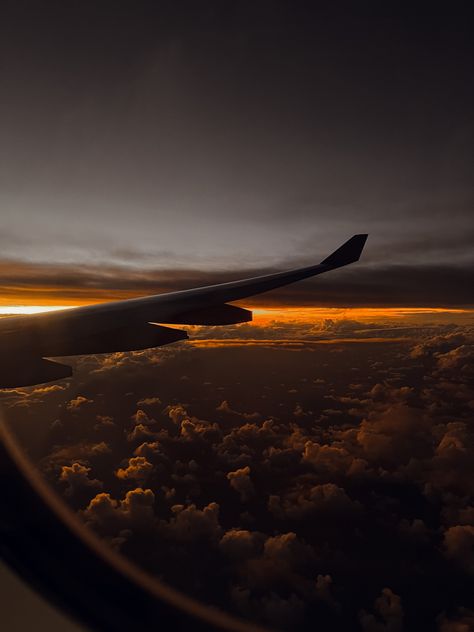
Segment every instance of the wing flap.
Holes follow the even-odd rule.
[[[33,358],[26,356],[24,357],[16,358],[14,362],[8,363],[2,363],[0,367],[0,388],[9,388],[29,386],[71,377],[73,369],[69,366],[41,358]]]
[[[131,323],[125,326],[114,326],[113,322],[109,322],[107,327],[104,322],[99,325],[92,320],[86,320],[76,327],[74,322],[65,324],[61,327],[46,323],[41,327],[24,328],[20,339],[13,338],[3,341],[3,351],[7,350],[10,355],[17,355],[21,357],[50,357],[109,353],[138,350],[165,345],[188,338],[187,333],[183,330],[161,326],[150,322],[140,323]]]
[[[187,339],[188,335],[185,331],[150,323],[139,325],[133,325],[116,329],[111,329],[76,338],[72,335],[61,340],[41,341],[49,350],[48,355],[54,356],[110,353],[139,350],[161,346],[182,340]]]

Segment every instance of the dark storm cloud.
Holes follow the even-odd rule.
[[[369,265],[362,262],[350,269],[335,271],[312,280],[248,299],[253,305],[340,306],[468,307],[474,305],[474,266],[457,264],[453,262],[411,265],[401,263]],[[30,264],[0,260],[0,291],[3,299],[12,302],[68,301],[114,300],[123,298],[185,289],[274,272],[277,268],[241,268],[237,266],[230,272],[211,272],[205,269],[154,269],[107,265],[60,265]]]
[[[56,2],[6,3],[0,34],[2,101],[0,112],[2,140],[0,159],[2,254],[36,262],[133,262],[137,267],[231,269],[244,260],[249,267],[270,267],[282,261],[312,261],[314,252],[323,256],[353,232],[369,232],[372,236],[366,259],[380,265],[382,259],[412,267],[435,261],[447,276],[442,285],[449,297],[456,270],[449,275],[450,265],[468,266],[472,259],[467,233],[472,231],[472,37],[463,11],[393,7],[315,7],[313,3],[255,2],[190,4],[139,2],[67,4]]]

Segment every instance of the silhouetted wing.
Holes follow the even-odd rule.
[[[251,321],[251,311],[227,303],[255,295],[353,263],[359,259],[367,238],[364,234],[354,236],[319,264],[278,273],[209,286],[140,298],[87,306],[63,311],[0,319],[0,353],[3,358],[10,357],[12,364],[0,366],[0,387],[4,384],[12,385],[18,379],[17,386],[45,381],[65,376],[67,367],[60,365],[44,364],[37,360],[46,357],[127,351],[159,346],[187,338],[187,333],[181,330],[162,326],[154,323],[220,325]],[[22,368],[26,358],[37,363],[35,367],[21,383]]]

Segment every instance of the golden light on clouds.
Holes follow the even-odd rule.
[[[229,347],[248,347],[283,348],[286,350],[298,350],[309,349],[323,345],[383,343],[395,343],[408,341],[410,339],[406,337],[396,337],[390,338],[376,337],[360,338],[348,337],[344,338],[336,337],[337,338],[315,339],[302,339],[292,338],[274,339],[234,338],[190,339],[185,343],[197,347],[206,348]]]
[[[397,321],[401,322],[408,321],[413,323],[444,320],[449,319],[453,321],[471,322],[474,318],[474,310],[470,309],[438,308],[418,308],[404,307],[382,308],[331,308],[295,307],[263,308],[246,306],[253,311],[253,322],[260,325],[273,322],[281,322],[308,323],[329,320],[351,320],[363,323],[376,322],[380,323]]]
[[[273,322],[298,323],[313,323],[326,320],[352,320],[360,322],[379,322],[408,321],[413,323],[444,320],[449,319],[456,322],[472,322],[474,318],[474,310],[469,309],[439,308],[411,308],[407,307],[385,308],[338,308],[288,307],[284,306],[271,308],[253,307],[242,301],[242,305],[253,311],[253,319],[252,323],[259,326],[268,325]],[[73,304],[65,300],[60,304],[46,302],[42,304],[8,304],[0,305],[0,316],[15,315],[24,315],[68,309],[87,304],[89,302],[81,302]]]

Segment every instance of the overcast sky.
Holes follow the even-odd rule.
[[[463,13],[416,13],[414,8],[365,10],[362,2],[353,11],[310,9],[303,3],[270,2],[170,3],[164,2],[26,3],[5,2],[0,27],[0,249],[2,259],[52,264],[115,264],[151,269],[242,270],[314,262],[357,231],[371,233],[363,264],[368,268],[399,263],[417,270],[433,265],[465,283],[472,266],[472,218],[473,98],[471,25]]]

